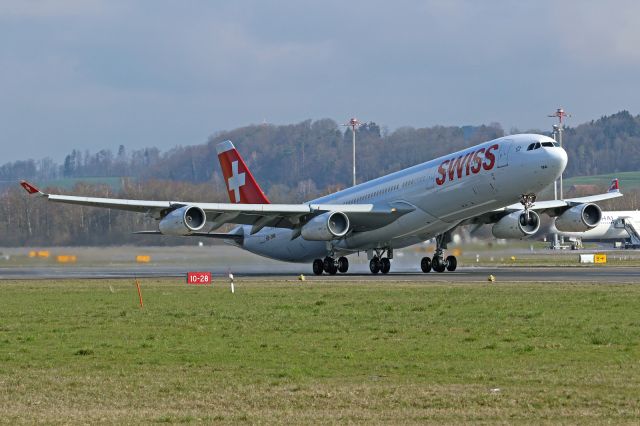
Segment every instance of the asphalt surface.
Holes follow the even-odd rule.
[[[420,259],[428,250],[418,251],[411,249],[397,251],[389,274],[372,275],[369,271],[367,258],[363,255],[354,255],[349,257],[350,264],[349,273],[316,277],[312,272],[311,264],[294,264],[263,258],[233,247],[216,245],[212,246],[142,247],[125,246],[119,247],[64,247],[50,248],[50,258],[28,258],[29,248],[0,248],[0,280],[15,279],[33,280],[44,279],[96,279],[146,277],[185,277],[188,271],[211,271],[215,277],[226,277],[230,271],[238,278],[247,277],[253,280],[275,281],[296,279],[302,273],[310,280],[318,279],[327,280],[385,281],[444,282],[486,282],[489,275],[494,275],[497,281],[625,283],[640,283],[640,266],[582,265],[578,263],[578,252],[540,250],[536,251],[509,246],[480,249],[467,248],[467,256],[459,261],[459,267],[455,272],[431,273],[424,274],[419,270]],[[508,262],[511,256],[516,256],[519,261],[543,264],[550,255],[575,266],[534,267],[521,265],[495,266],[481,266],[485,262]],[[608,257],[619,262],[630,261],[637,265],[640,260],[640,250],[608,251]],[[77,264],[60,264],[55,261],[57,255],[76,254],[78,259]],[[151,263],[135,263],[136,255],[150,255]]]
[[[462,267],[454,272],[435,273],[431,272],[426,274],[414,269],[399,269],[386,275],[380,274],[374,275],[367,272],[361,265],[352,272],[345,274],[314,276],[307,265],[295,265],[278,268],[270,268],[266,271],[258,265],[235,266],[232,271],[219,266],[211,268],[176,266],[141,266],[135,265],[123,267],[62,267],[0,268],[0,280],[15,279],[35,280],[42,279],[90,279],[162,277],[185,277],[188,271],[211,271],[215,277],[225,277],[229,272],[233,272],[236,279],[247,278],[258,280],[272,281],[294,279],[300,274],[304,274],[309,280],[317,279],[341,281],[381,281],[448,282],[487,282],[489,275],[493,275],[497,281],[524,282],[588,282],[605,284],[610,283],[640,283],[640,267],[597,266],[553,267]]]

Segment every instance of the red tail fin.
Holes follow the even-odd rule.
[[[266,196],[256,181],[232,142],[227,140],[218,144],[217,147],[218,158],[222,169],[230,200],[232,203],[253,204],[268,204],[270,203]]]
[[[610,186],[608,190],[608,192],[618,192],[619,190],[619,182],[617,178],[616,178],[614,179],[613,179]]]

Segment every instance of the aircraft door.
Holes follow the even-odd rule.
[[[507,167],[508,163],[508,159],[512,144],[511,141],[506,141],[506,143],[501,144],[499,152],[498,151],[497,168]]]
[[[434,188],[435,184],[435,178],[434,173],[433,171],[429,171],[427,174],[426,188],[427,190],[431,190]]]

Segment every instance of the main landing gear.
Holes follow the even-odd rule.
[[[436,238],[436,249],[433,258],[425,257],[421,258],[421,270],[425,273],[429,273],[432,269],[437,272],[441,273],[446,270],[451,271],[455,271],[457,267],[457,260],[455,256],[450,255],[445,258],[444,255],[444,251],[447,247],[447,243],[450,242],[450,233],[439,234]]]
[[[347,258],[343,256],[336,259],[330,255],[322,259],[315,259],[313,262],[313,271],[315,275],[321,275],[325,273],[332,275],[336,275],[339,271],[341,273],[346,273],[349,267],[349,263]],[[384,274],[389,273],[391,266],[390,258],[391,260],[393,257],[393,249],[377,249],[369,252],[370,259],[369,266],[371,273],[376,274],[380,272]]]
[[[393,257],[393,253],[392,249],[376,249],[375,254],[370,260],[369,264],[369,268],[372,274],[376,274],[380,271],[383,275],[389,273],[391,267],[391,263],[390,261]],[[387,253],[387,257],[383,257],[385,252]]]
[[[328,256],[323,259],[315,259],[313,262],[313,271],[315,275],[322,275],[324,271],[328,274],[333,275],[337,274],[338,272],[342,273],[346,273],[349,267],[349,263],[347,258],[343,256],[338,258],[337,260],[330,256]]]

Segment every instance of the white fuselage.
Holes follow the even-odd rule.
[[[322,241],[307,241],[300,237],[291,240],[292,230],[280,228],[265,228],[250,236],[251,226],[243,226],[245,238],[241,247],[256,254],[285,261],[304,262],[323,257],[332,249],[338,254],[382,248],[400,248],[422,242],[451,229],[464,220],[518,202],[522,194],[536,193],[551,184],[564,170],[567,160],[566,152],[558,146],[544,146],[539,149],[527,150],[531,143],[542,142],[547,145],[554,140],[542,135],[524,134],[503,137],[384,176],[311,201],[310,204],[371,204],[383,206],[405,206],[415,209],[390,224],[372,231],[348,233],[344,238],[329,243]]]
[[[551,233],[556,233],[561,236],[572,238],[578,238],[587,241],[591,240],[596,241],[614,240],[619,241],[629,239],[630,235],[625,228],[623,220],[631,224],[636,230],[640,230],[640,211],[602,211],[602,217],[598,225],[592,229],[584,232],[559,232],[552,224]]]

